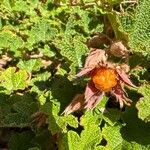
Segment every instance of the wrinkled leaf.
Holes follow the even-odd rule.
[[[27,87],[28,83],[28,75],[26,71],[24,70],[22,70],[16,71],[16,68],[12,67],[9,68],[2,72],[0,78],[1,82],[1,86],[8,90],[10,92],[14,91],[15,90],[23,90]]]

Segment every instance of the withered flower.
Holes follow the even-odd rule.
[[[128,76],[122,67],[113,63],[108,62],[107,60],[107,56],[104,50],[96,49],[92,49],[89,55],[86,60],[84,67],[76,76],[77,77],[86,76],[90,77],[90,81],[88,82],[85,90],[84,97],[80,95],[76,96],[71,103],[65,110],[64,113],[67,114],[71,113],[77,110],[82,108],[87,109],[93,109],[101,100],[104,94],[108,92],[114,96],[117,98],[115,99],[119,102],[121,109],[125,103],[129,107],[132,101],[128,98],[126,93],[124,89],[124,84],[128,85],[129,86],[135,87],[132,83],[128,77]]]
[[[117,57],[127,57],[128,56],[130,51],[125,47],[121,41],[116,41],[112,43],[109,50],[110,54],[111,54]]]

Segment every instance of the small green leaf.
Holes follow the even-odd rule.
[[[50,22],[51,21],[49,21],[45,19],[41,19],[43,20],[39,20],[32,28],[28,35],[29,35],[27,47],[28,45],[30,49],[31,47],[32,49],[33,44],[36,44],[40,42],[44,42],[54,40],[54,39],[57,34],[57,29],[54,28]]]
[[[135,105],[129,108],[126,108],[125,112],[122,114],[122,118],[124,122],[125,125],[121,128],[120,132],[122,136],[123,139],[131,143],[132,148],[130,148],[130,149],[134,148],[135,150],[138,149],[144,149],[149,150],[150,146],[150,142],[149,144],[150,138],[150,122],[146,123],[140,119],[138,117],[138,111],[136,110]]]
[[[1,50],[4,49],[10,49],[10,51],[14,52],[16,56],[19,56],[21,53],[22,52],[18,49],[21,49],[23,47],[24,43],[22,39],[18,36],[17,35],[12,33],[9,31],[5,32],[7,31],[4,31],[0,33],[0,42],[1,40],[0,44],[0,48]]]
[[[68,125],[72,127],[77,128],[78,126],[78,121],[76,117],[72,115],[64,116],[60,116],[59,114],[60,108],[60,104],[57,102],[53,101],[50,103],[51,102],[46,103],[42,106],[41,110],[46,113],[49,117],[48,116],[49,128],[50,132],[51,130],[52,135],[53,135],[60,132],[65,132],[63,133],[67,132],[67,125]]]
[[[53,48],[51,48],[47,45],[46,44],[42,50],[41,48],[41,52],[42,52],[44,56],[46,56],[50,58],[55,56],[57,54],[51,49]]]
[[[148,85],[144,84],[146,85],[141,86],[138,91],[138,92],[144,96],[141,98],[140,99],[137,103],[136,106],[138,110],[138,117],[143,120],[147,122],[148,121],[150,121],[150,85],[146,84]]]
[[[101,132],[99,128],[95,125],[91,126],[88,128],[82,131],[81,136],[79,136],[76,132],[72,131],[69,131],[68,134],[68,141],[69,149],[74,150],[78,149],[81,150],[92,150],[96,149],[96,147],[100,142],[102,137],[101,136]]]
[[[39,101],[41,105],[44,105],[46,102],[46,98],[44,94],[39,96]]]
[[[80,124],[83,126],[85,127],[83,128],[89,128],[87,127],[95,125],[99,126],[99,124],[100,124],[102,120],[102,116],[98,114],[91,111],[86,111],[86,112],[81,118]]]
[[[12,67],[9,68],[2,72],[1,77],[0,75],[1,86],[5,88],[10,92],[14,91],[15,90],[23,90],[27,87],[28,83],[28,75],[26,71],[24,70],[22,70],[16,71],[16,68]]]
[[[75,75],[77,71],[78,68],[83,66],[82,61],[82,59],[88,51],[88,50],[87,46],[83,43],[85,39],[81,36],[76,36],[73,38],[69,36],[64,36],[63,40],[61,41],[57,41],[57,47],[62,51],[60,51],[63,56],[71,62],[70,65],[71,73],[70,71],[71,75]]]
[[[103,114],[103,117],[106,122],[110,125],[113,126],[117,123],[121,116],[121,111],[120,111],[116,109],[108,109],[107,108],[106,113]]]
[[[33,71],[39,71],[42,65],[41,61],[36,59],[31,59],[27,61],[24,61],[22,60],[17,64],[17,68],[18,67],[23,70],[25,70],[30,73]]]
[[[14,3],[12,9],[12,10],[20,12],[24,12],[29,11],[29,6],[26,1],[19,0],[15,2]]]
[[[39,96],[44,94],[44,93],[47,89],[49,85],[48,83],[47,85],[48,80],[51,76],[51,72],[50,74],[48,71],[34,75],[32,79],[30,81],[29,85],[32,86],[31,90],[32,92],[36,92]]]

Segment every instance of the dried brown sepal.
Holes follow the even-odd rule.
[[[90,110],[95,108],[97,104],[101,101],[103,96],[104,96],[104,92],[100,92],[99,90],[99,92],[92,94],[94,95],[87,100],[86,101],[84,105],[84,109],[86,109]]]
[[[126,84],[132,87],[136,88],[136,87],[131,81],[128,76],[124,71],[120,69],[116,69],[117,72],[121,80]]]
[[[123,108],[124,104],[130,106],[132,102],[129,98],[127,98],[126,94],[121,86],[120,84],[120,86],[118,85],[115,89],[111,91],[111,94],[115,96],[117,101],[119,102],[120,106],[120,108]]]
[[[118,42],[113,42],[110,47],[109,52],[113,55],[117,57],[127,57],[129,53],[129,50],[125,47],[121,41],[116,41]]]
[[[31,118],[33,119],[31,123],[36,123],[37,127],[39,128],[45,125],[47,120],[47,116],[48,117],[45,113],[41,112],[37,112],[33,114],[32,114]]]
[[[63,113],[63,114],[67,115],[76,111],[82,108],[85,100],[84,99],[84,94],[77,94],[73,99],[71,103],[67,106]]]
[[[108,36],[102,33],[99,33],[95,35],[87,42],[87,46],[90,48],[98,48],[105,44],[105,45],[109,45],[112,41]]]

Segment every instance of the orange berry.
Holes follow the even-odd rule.
[[[95,70],[95,71],[92,77],[92,80],[95,85],[96,88],[100,90],[105,92],[109,91],[114,87],[117,85],[117,73],[116,75],[115,70],[108,68],[102,68]]]

